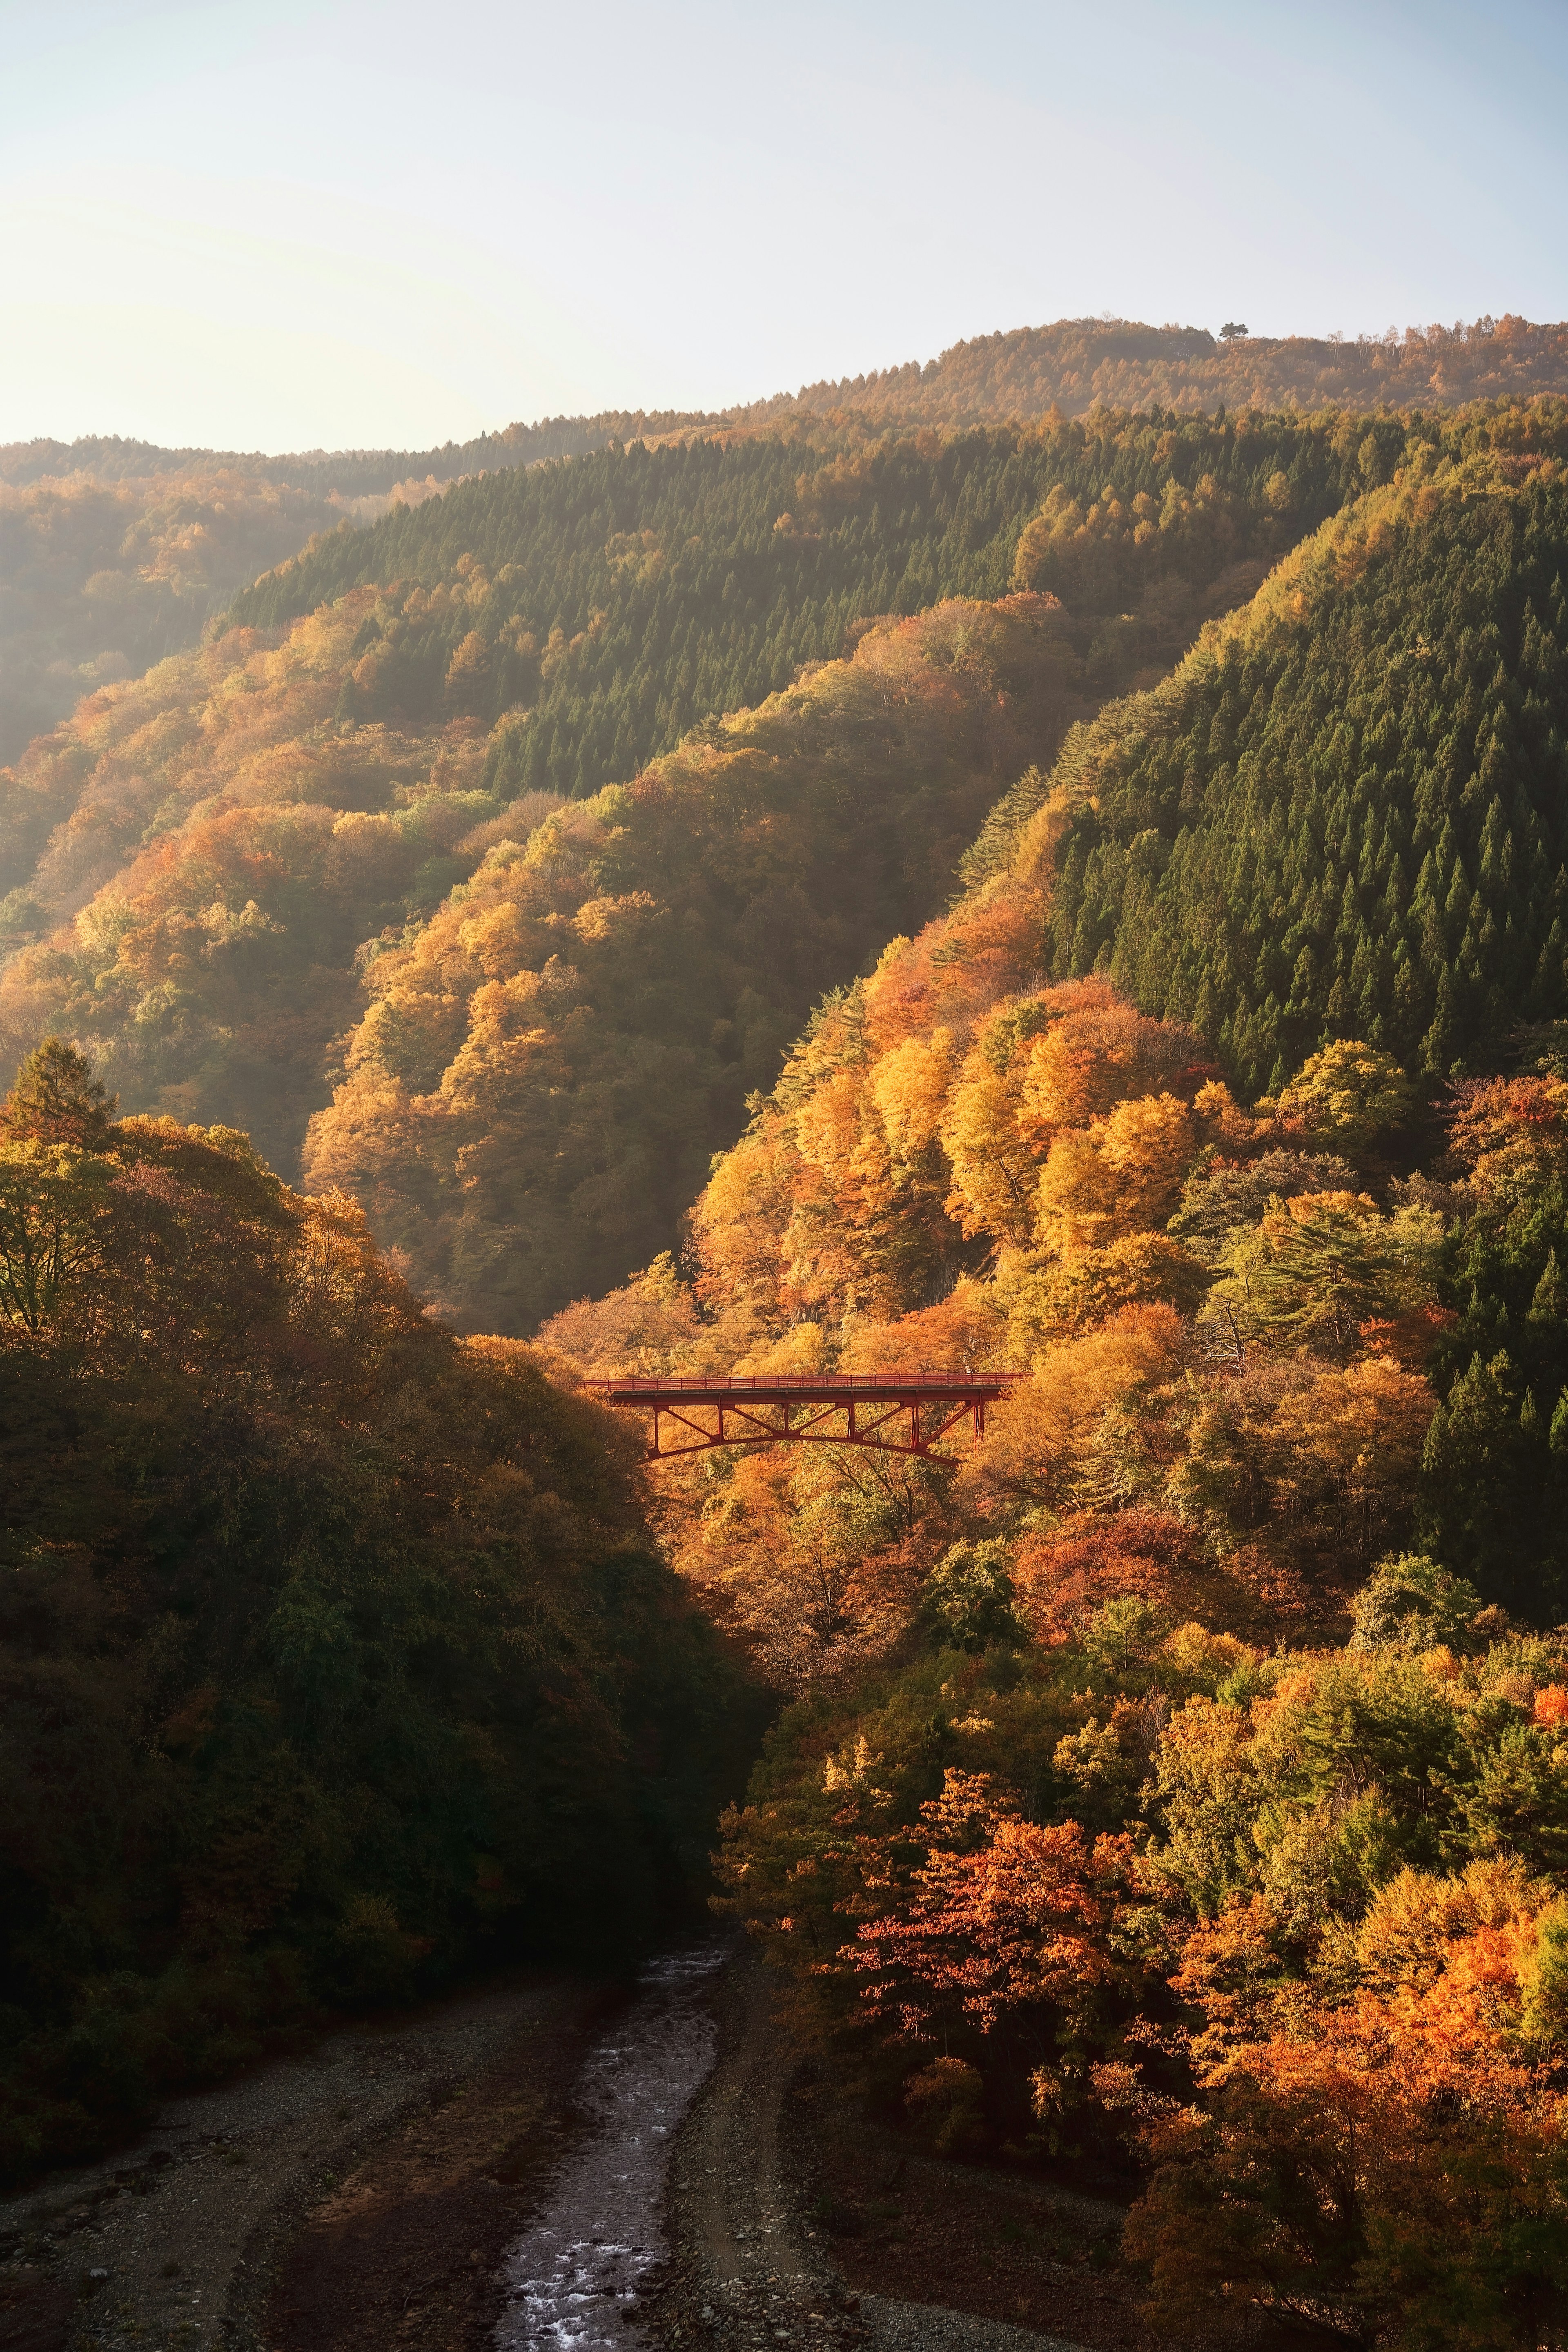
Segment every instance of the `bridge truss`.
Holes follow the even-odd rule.
[[[937,1443],[967,1418],[976,1437],[984,1435],[985,1407],[1004,1396],[1021,1373],[996,1371],[973,1374],[903,1373],[599,1379],[585,1383],[609,1404],[652,1412],[648,1456],[655,1461],[736,1444],[816,1444],[927,1456]]]

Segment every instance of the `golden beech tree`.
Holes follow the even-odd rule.
[[[952,1034],[940,1025],[927,1040],[910,1036],[884,1055],[873,1065],[868,1078],[868,1090],[881,1119],[889,1152],[899,1168],[911,1168],[920,1163],[938,1140],[952,1074]]]
[[[1106,1117],[1094,1118],[1086,1128],[1058,1134],[1039,1180],[1038,1237],[1064,1257],[1163,1224],[1176,1206],[1184,1177],[1197,1150],[1198,1137],[1193,1112],[1180,1098],[1168,1094],[1121,1101]]]
[[[1075,1481],[1089,1460],[1106,1411],[1146,1392],[1176,1373],[1184,1352],[1185,1334],[1181,1317],[1168,1305],[1121,1307],[1098,1330],[1053,1349],[988,1416],[985,1438],[963,1465],[960,1491],[982,1503],[1008,1495],[1043,1503],[1059,1503],[1070,1496]]]
[[[947,1207],[965,1234],[987,1234],[999,1240],[1025,1245],[1033,1238],[1037,1160],[1017,1122],[1022,1096],[1019,1075],[1014,1068],[995,1069],[982,1048],[971,1055],[952,1094],[941,1135],[952,1171],[952,1192]]]

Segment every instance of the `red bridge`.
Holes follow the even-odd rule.
[[[970,1374],[900,1373],[599,1379],[584,1383],[608,1403],[653,1412],[649,1458],[659,1459],[735,1444],[808,1444],[856,1446],[923,1456],[967,1415],[976,1436],[984,1433],[985,1405],[1004,1396],[1022,1374],[1013,1370]],[[673,1423],[679,1443],[663,1443],[665,1423]]]

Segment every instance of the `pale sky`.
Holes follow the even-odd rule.
[[[1216,0],[1192,5],[1047,0],[849,0],[783,7],[431,0],[0,0],[0,439],[100,432],[221,447],[421,446],[538,415],[627,406],[709,408],[934,353],[961,337],[1087,313],[1277,332],[1348,333],[1514,310],[1542,320],[1568,314],[1568,5]]]

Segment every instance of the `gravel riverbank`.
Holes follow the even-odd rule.
[[[918,2157],[815,2090],[774,2011],[777,1987],[750,1948],[709,1940],[655,1961],[634,1988],[535,1976],[328,2037],[310,2050],[167,2106],[144,2138],[103,2164],[53,2177],[0,2204],[0,2352],[535,2352],[625,2346],[645,2352],[1095,2352],[1140,2343],[1124,2295],[1075,2270],[1066,2243],[1009,2272],[1039,2212],[1076,2201],[1039,2185]],[[1014,2324],[1024,2285],[1045,2328]],[[844,2235],[846,2209],[858,2197],[870,2216]],[[1079,2197],[1084,2226],[1103,2231],[1100,2208]],[[1058,2310],[1072,2315],[1071,2338],[1048,2331]]]
[[[719,2048],[716,2064],[678,2138],[670,2168],[667,2230],[673,2252],[648,2332],[671,2352],[830,2351],[830,2347],[866,2346],[889,2352],[1081,2352],[1061,2338],[927,2304],[858,2293],[847,2284],[829,2237],[812,2213],[816,2184],[810,2118],[795,2096],[799,2057],[773,2014],[778,1989],[753,1952],[741,1951],[717,1990]]]
[[[537,2182],[574,2128],[571,2091],[589,2043],[619,1997],[613,1989],[536,1976],[330,2036],[297,2056],[261,2064],[238,2080],[168,2104],[149,2133],[102,2163],[53,2175],[0,2203],[0,2352],[380,2352],[401,2342],[427,2352],[475,2352],[488,2342],[499,2294],[490,2276],[537,2193]]]

